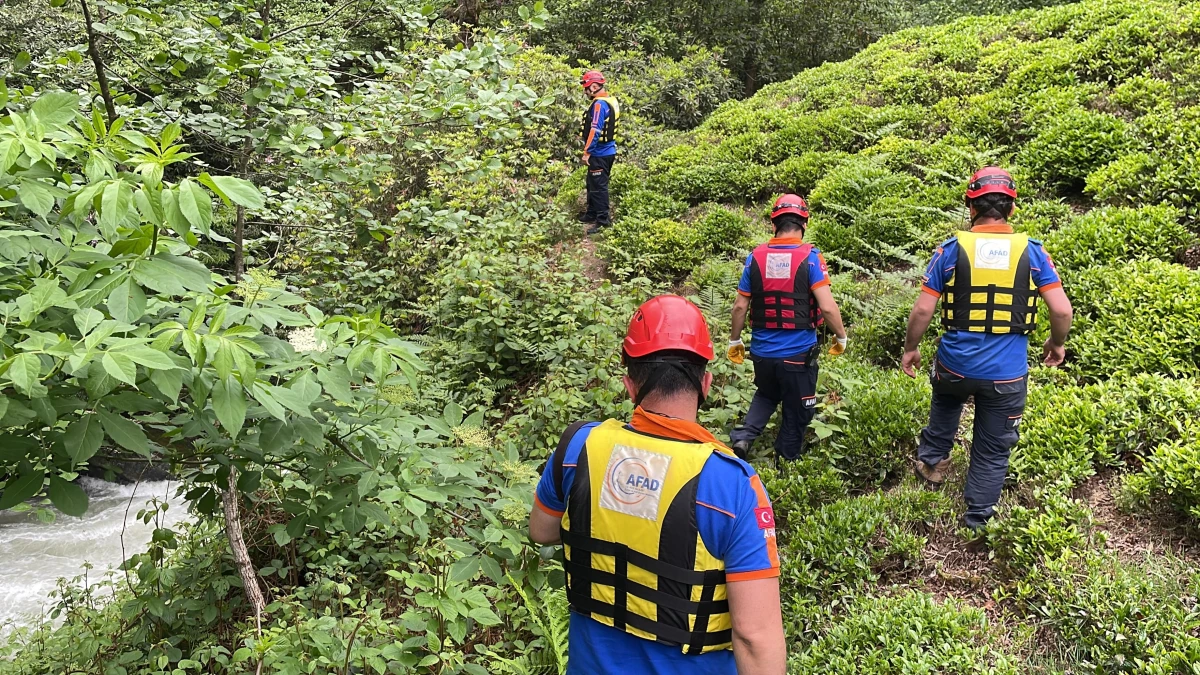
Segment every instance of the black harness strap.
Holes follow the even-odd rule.
[[[713,604],[713,597],[715,593],[715,586],[706,585],[702,589],[700,603],[701,610],[697,611],[691,640],[685,654],[698,654],[702,652],[705,642],[710,614],[708,610]]]
[[[568,447],[576,434],[587,422],[582,420],[570,424],[562,435],[553,455],[551,461],[552,476],[556,493],[560,500],[564,500],[566,496],[563,491],[563,464]]]
[[[947,293],[954,299],[944,301],[942,318],[944,327],[950,330],[969,330],[982,328],[984,332],[994,333],[1004,329],[1013,334],[1028,334],[1034,330],[1036,323],[1036,306],[1037,290],[1029,288],[1030,278],[1030,265],[1028,248],[1019,257],[1012,290],[991,284],[982,286],[972,284],[972,273],[970,261],[963,247],[960,243],[954,276]],[[997,300],[997,294],[1010,294],[1012,303],[1000,304]],[[973,302],[973,294],[986,294],[985,302],[980,303]],[[984,319],[971,319],[972,311],[984,311]],[[997,312],[1009,312],[1009,320],[999,320]]]
[[[775,328],[793,330],[808,330],[820,325],[822,321],[821,313],[809,286],[809,277],[808,266],[802,261],[795,275],[792,291],[768,291],[764,289],[763,273],[756,258],[752,258],[750,272],[751,294],[751,305],[750,316],[752,328]],[[793,311],[793,317],[784,317],[783,311]]]

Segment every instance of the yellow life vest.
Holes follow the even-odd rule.
[[[594,99],[584,112],[582,122],[581,133],[582,139],[586,143],[591,130],[592,120],[592,114],[597,101],[604,101],[609,105],[610,111],[603,128],[598,131],[597,143],[606,143],[614,141],[616,136],[616,126],[620,116],[620,107],[618,102],[613,96],[602,96]]]
[[[574,611],[639,637],[681,647],[685,655],[731,649],[731,622],[726,591],[725,565],[704,546],[694,515],[699,474],[713,452],[732,453],[721,445],[665,439],[636,432],[613,419],[592,428],[580,453],[562,527],[566,563],[568,599]]]
[[[946,329],[999,334],[1028,334],[1034,330],[1037,315],[1036,302],[1039,295],[1030,270],[1029,243],[1040,244],[1023,234],[967,231],[957,235],[958,255],[954,272],[943,293],[942,324]]]

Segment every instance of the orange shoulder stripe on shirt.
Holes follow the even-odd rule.
[[[748,297],[752,297],[752,293],[744,291],[738,289],[738,293],[743,296]]]
[[[819,281],[814,284],[812,284],[810,288],[814,290],[821,287],[830,285],[830,282],[828,278],[826,278]]]
[[[762,485],[760,477],[756,474],[750,478],[751,485],[757,496],[757,500],[758,508],[771,508],[770,502]],[[776,540],[775,536],[766,536],[765,540],[768,550],[768,557],[773,568],[778,568],[780,564]]]
[[[696,504],[718,512],[723,514],[732,518],[736,518],[736,515],[733,513],[710,504],[697,500]]]
[[[934,296],[940,298],[942,294],[926,285],[922,285],[922,291],[929,294]]]
[[[535,494],[534,506],[549,515],[560,518],[564,515],[564,511],[556,511],[543,504]]]
[[[1037,291],[1042,292],[1056,288],[1060,288],[1062,285],[1061,281],[1053,282],[1044,286],[1039,287]]]

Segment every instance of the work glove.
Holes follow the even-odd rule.
[[[746,352],[744,344],[741,339],[729,341],[729,347],[727,352],[727,356],[730,361],[735,364],[742,364],[744,361]]]
[[[831,356],[836,356],[844,353],[846,349],[848,341],[848,337],[843,337],[841,338],[835,338],[835,344],[831,347],[829,352]]]

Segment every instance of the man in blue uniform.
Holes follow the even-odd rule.
[[[570,610],[568,675],[785,675],[786,653],[778,584],[779,564],[772,507],[757,473],[696,422],[698,409],[711,385],[712,375],[704,371],[715,354],[704,316],[693,304],[678,296],[664,295],[650,299],[633,315],[623,344],[624,384],[636,406],[631,421],[577,422],[566,429],[539,482],[529,524],[530,539],[541,544],[563,544]]]
[[[1037,315],[1036,300],[1041,296],[1050,312],[1051,336],[1045,341],[1043,363],[1048,366],[1059,366],[1065,358],[1064,346],[1072,320],[1072,308],[1051,259],[1040,242],[1014,232],[1008,223],[1017,193],[1015,182],[1006,170],[987,166],[972,177],[965,195],[973,227],[937,247],[924,278],[923,291],[910,315],[902,361],[903,372],[914,378],[921,362],[920,342],[941,300],[943,334],[931,373],[933,392],[929,422],[920,435],[915,471],[919,478],[934,488],[941,485],[950,466],[950,455],[964,404],[973,395],[975,402],[974,430],[964,494],[967,508],[961,524],[973,530],[981,529],[992,516],[1007,473],[1010,451],[1016,443],[1026,401],[1028,333],[1032,332]]]
[[[582,75],[581,83],[591,102],[582,119],[581,131],[584,147],[582,162],[589,168],[586,179],[587,201],[587,211],[580,217],[580,221],[589,225],[587,232],[590,235],[611,224],[608,187],[610,174],[617,154],[616,138],[616,126],[620,116],[620,103],[605,90],[606,79],[599,71],[589,70]]]
[[[840,355],[847,345],[847,338],[838,307],[831,294],[826,264],[819,250],[802,241],[809,217],[808,205],[796,194],[783,194],[776,200],[771,215],[776,237],[755,249],[747,259],[732,313],[732,327],[727,356],[735,364],[743,363],[746,350],[741,335],[748,312],[752,323],[751,358],[754,364],[756,392],[743,423],[731,432],[732,449],[745,460],[754,441],[763,431],[776,408],[782,404],[782,422],[774,445],[777,455],[789,460],[796,459],[804,452],[807,428],[815,414],[818,371],[817,327],[827,320],[837,338],[830,355]]]

